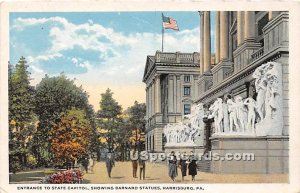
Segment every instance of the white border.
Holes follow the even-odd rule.
[[[104,2],[96,1],[88,1],[40,2],[30,2],[26,1],[18,2],[2,2],[0,5],[0,28],[1,32],[0,47],[0,59],[1,63],[0,70],[0,126],[0,147],[0,169],[1,173],[0,178],[0,193],[4,190],[7,192],[21,192],[16,190],[17,185],[10,185],[8,177],[8,94],[7,71],[7,63],[9,59],[9,12],[80,12],[115,11],[188,11],[208,10],[212,11],[219,10],[236,11],[240,10],[244,11],[289,10],[289,31],[290,43],[289,47],[290,51],[289,56],[289,70],[290,74],[289,79],[289,93],[290,99],[289,103],[290,117],[290,148],[289,179],[290,183],[286,184],[276,184],[272,183],[262,184],[196,184],[193,186],[202,186],[205,190],[202,192],[252,192],[300,192],[300,186],[299,182],[300,176],[300,169],[299,165],[300,159],[300,129],[299,118],[300,102],[299,98],[300,90],[300,64],[299,59],[300,55],[300,3],[289,1],[266,1],[262,2],[258,1],[226,1],[167,1],[136,1],[113,1]],[[192,184],[185,185],[177,184],[167,184],[174,186],[191,186]],[[175,192],[173,191],[155,191],[158,192]],[[23,191],[26,192],[37,192],[35,191]],[[159,185],[157,184],[146,184],[149,185]],[[50,191],[53,192],[63,192],[61,191]],[[71,191],[75,193],[80,191]]]

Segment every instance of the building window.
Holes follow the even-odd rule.
[[[154,135],[152,137],[152,150],[154,151],[155,150],[155,146]]]
[[[191,86],[184,86],[184,96],[190,96],[191,93],[189,92],[191,92],[190,87]]]
[[[162,133],[162,148],[163,152],[165,149],[165,145],[167,142],[167,141],[166,137],[164,133]]]
[[[191,112],[191,105],[189,104],[184,104],[184,115],[190,114]]]
[[[185,75],[184,78],[184,82],[190,82],[190,75]]]

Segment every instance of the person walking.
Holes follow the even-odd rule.
[[[139,164],[138,162],[140,170],[139,175],[140,181],[141,179],[145,180],[145,169],[146,165],[145,164],[145,160],[144,160],[140,158],[139,159]]]
[[[111,177],[111,173],[112,169],[115,165],[114,161],[113,156],[111,153],[107,153],[106,160],[106,162],[105,160],[108,176],[110,179]]]
[[[132,163],[133,173],[133,178],[137,178],[137,172],[138,164],[138,160],[136,159],[132,159]],[[137,153],[136,150],[133,150],[132,153],[133,156],[131,157],[135,158],[135,154]]]
[[[88,162],[89,160],[88,167],[89,170],[92,174],[93,172],[94,161],[92,157],[93,156],[90,156]]]
[[[86,173],[88,173],[88,167],[89,163],[88,156],[84,156],[82,160],[82,166],[83,166]]]
[[[181,170],[182,178],[182,183],[184,180],[184,178],[187,174],[187,164],[188,166],[187,158],[183,157],[186,155],[186,151],[185,153],[184,151],[180,158],[179,162],[179,166]]]
[[[188,163],[189,176],[190,174],[192,177],[192,181],[195,181],[195,177],[197,174],[197,168],[196,159],[193,152],[192,150],[191,153]]]
[[[177,159],[173,150],[170,155],[169,162],[168,160],[169,168],[169,177],[173,180],[171,181],[175,181],[175,179],[177,175]]]

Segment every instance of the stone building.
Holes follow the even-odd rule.
[[[146,134],[145,138],[146,150],[150,152],[162,152],[164,149],[164,143],[162,129],[168,123],[173,123],[181,121],[183,114],[189,114],[191,110],[191,105],[196,98],[198,91],[197,83],[199,75],[199,53],[179,53],[181,52],[171,53],[161,52],[157,51],[155,56],[147,56],[146,64],[143,79],[146,84],[146,104],[147,108],[146,115]]]
[[[163,53],[157,52],[155,56],[148,56],[143,80],[146,84],[147,100],[147,150],[159,152],[164,150],[162,132],[162,127],[168,123],[179,122],[184,112],[185,104],[202,104],[208,113],[215,102],[219,100],[226,106],[228,99],[234,98],[244,103],[249,98],[257,102],[260,94],[257,88],[257,79],[254,75],[261,68],[269,64],[267,71],[273,66],[273,70],[269,72],[268,77],[275,74],[280,91],[277,107],[272,110],[281,115],[275,119],[271,117],[268,122],[262,122],[263,116],[258,117],[259,112],[255,112],[255,131],[250,134],[236,132],[228,133],[223,123],[223,130],[216,132],[216,118],[204,118],[205,128],[202,136],[204,142],[203,149],[204,155],[208,152],[217,153],[224,158],[227,153],[254,153],[255,161],[214,160],[199,162],[200,169],[216,173],[288,173],[289,157],[289,93],[289,13],[285,11],[216,11],[215,42],[215,53],[211,54],[211,24],[209,11],[200,11],[200,54],[190,54],[188,62],[181,61],[180,53]],[[191,97],[184,97],[185,75],[190,75]],[[280,126],[280,133],[274,132],[259,134],[258,128],[265,128],[273,129]],[[265,103],[270,102],[266,96]],[[226,110],[227,117],[230,112]]]
[[[280,110],[282,109],[282,118],[273,121],[284,124],[280,135],[267,135],[262,137],[252,136],[212,136],[213,131],[206,132],[208,140],[206,145],[206,151],[217,152],[224,156],[226,152],[234,151],[237,152],[254,152],[257,159],[253,162],[233,161],[211,161],[210,166],[210,171],[224,173],[288,173],[288,161],[289,121],[288,101],[289,97],[288,93],[289,55],[289,16],[288,12],[280,11],[248,11],[228,12],[224,11],[216,12],[216,36],[215,65],[212,66],[210,60],[210,12],[208,11],[199,12],[200,16],[200,37],[201,41],[200,60],[200,74],[198,82],[198,94],[195,103],[202,103],[208,107],[218,98],[225,100],[227,95],[234,97],[239,95],[244,99],[250,97],[256,100],[257,94],[255,87],[255,79],[253,76],[254,71],[263,64],[270,62],[275,62],[280,64],[279,70],[278,74],[282,75],[282,98]]]

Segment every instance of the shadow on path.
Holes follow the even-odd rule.
[[[82,184],[90,184],[92,182],[90,180],[84,179],[83,178]]]
[[[149,181],[156,180],[160,180],[160,178],[152,178],[146,177],[145,180],[151,180]]]
[[[121,179],[126,177],[124,176],[118,176],[114,177],[111,177],[111,179]]]

